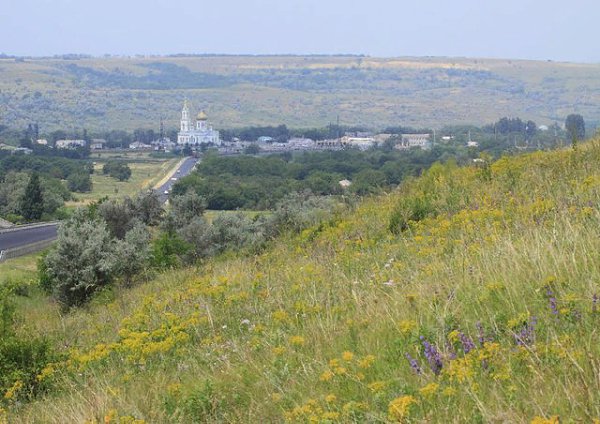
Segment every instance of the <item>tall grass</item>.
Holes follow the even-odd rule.
[[[24,327],[48,333],[69,357],[42,377],[50,379],[55,389],[30,405],[9,405],[10,422],[284,422],[559,422],[591,422],[600,418],[600,341],[596,329],[599,323],[600,239],[600,147],[594,141],[577,149],[533,154],[499,160],[491,166],[491,174],[477,167],[435,166],[420,178],[406,183],[395,192],[364,200],[354,211],[294,236],[283,237],[261,255],[215,258],[198,267],[165,273],[148,284],[100,298],[88,308],[61,317],[53,306],[28,314]],[[415,199],[426,199],[427,213],[412,213],[411,208],[424,203]],[[408,218],[402,228],[393,228],[402,216]]]

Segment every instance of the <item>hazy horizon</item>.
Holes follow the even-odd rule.
[[[417,5],[385,0],[374,0],[368,3],[336,0],[294,0],[283,2],[272,0],[223,0],[219,2],[184,0],[173,2],[165,0],[120,2],[116,0],[100,2],[78,2],[74,0],[8,0],[8,6],[0,10],[0,52],[8,55],[41,57],[68,54],[135,56],[186,54],[191,55],[362,55],[374,57],[460,57],[496,59],[546,60],[586,63],[600,63],[600,51],[587,48],[588,41],[600,37],[600,28],[595,21],[600,11],[600,5],[590,0],[574,0],[566,7],[563,1],[513,0],[482,4],[474,0],[461,0],[450,3],[433,0],[424,0]]]

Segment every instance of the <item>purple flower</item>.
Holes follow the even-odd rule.
[[[547,286],[546,289],[546,293],[548,297],[549,305],[553,315],[558,315],[557,301],[555,296],[553,292],[549,286]]]
[[[598,309],[598,304],[599,298],[597,294],[595,292],[592,298],[592,313],[597,313]]]
[[[427,360],[432,371],[437,375],[441,372],[443,365],[442,359],[440,354],[436,347],[428,342],[422,335],[420,338],[424,347],[424,353]]]
[[[485,335],[483,326],[479,320],[476,324],[476,327],[478,331],[478,340],[481,347],[485,344]]]
[[[463,333],[459,331],[459,338],[460,340],[465,354],[469,353],[471,350],[475,349],[475,345],[471,339]]]
[[[412,357],[409,353],[406,353],[405,355],[411,367],[416,374],[420,375],[422,372],[421,368],[417,360]]]
[[[524,346],[528,346],[533,344],[535,340],[535,327],[537,323],[537,318],[534,316],[532,316],[529,322],[524,324],[523,328],[519,332],[514,334],[515,342],[516,340],[517,345]]]
[[[448,353],[448,357],[452,360],[456,359],[457,356],[454,348],[452,344],[448,341],[446,341],[445,345]]]

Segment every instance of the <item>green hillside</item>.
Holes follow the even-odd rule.
[[[0,124],[22,128],[33,122],[39,123],[42,131],[61,129],[132,129],[140,127],[157,128],[162,116],[169,128],[177,128],[182,99],[187,96],[196,109],[205,108],[218,128],[284,123],[292,127],[321,127],[335,121],[338,114],[343,124],[376,127],[403,125],[440,127],[449,124],[486,124],[504,116],[520,116],[543,124],[562,123],[567,114],[574,112],[582,114],[588,122],[596,122],[600,113],[600,65],[530,61],[452,58],[378,58],[351,56],[200,56],[196,57],[152,57],[68,59],[0,59]]]
[[[489,166],[434,165],[423,177],[405,183],[395,192],[366,199],[354,209],[296,235],[283,236],[259,255],[227,254],[194,267],[161,274],[152,282],[99,298],[86,308],[62,315],[53,303],[35,298],[20,301],[21,334],[46,334],[64,355],[63,359],[46,367],[37,378],[49,388],[32,403],[14,403],[19,387],[3,395],[10,423],[78,423],[305,422],[507,422],[516,423],[595,422],[600,418],[600,352],[598,298],[600,287],[600,145],[597,140],[574,149],[504,158]]]

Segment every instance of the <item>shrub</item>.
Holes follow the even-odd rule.
[[[120,161],[108,161],[103,167],[103,174],[107,175],[120,181],[127,181],[131,176],[132,172],[128,164]]]
[[[55,248],[48,253],[44,260],[41,270],[43,274],[41,279],[43,285],[49,287],[58,301],[67,307],[80,305],[88,300],[92,294],[112,281],[116,263],[113,243],[106,225],[102,220],[88,220],[84,211],[78,211],[72,218],[62,224],[59,229],[57,242]]]
[[[435,209],[430,200],[427,196],[414,196],[405,199],[395,208],[391,215],[388,226],[389,231],[395,234],[408,230],[410,221],[417,222],[434,213]]]
[[[79,172],[69,175],[67,181],[68,189],[74,192],[87,192],[91,191],[92,187],[92,183],[90,175],[86,173]]]

